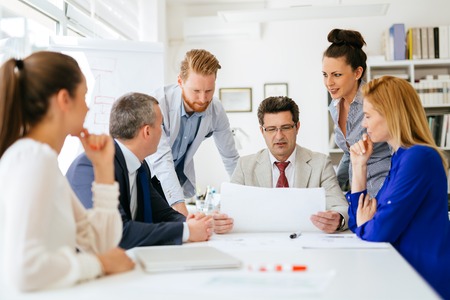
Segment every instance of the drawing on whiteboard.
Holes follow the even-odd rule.
[[[75,58],[86,78],[88,89],[86,100],[89,110],[84,125],[91,133],[109,133],[109,116],[112,105],[117,98],[128,92],[140,92],[149,94],[164,84],[164,68],[163,45],[159,43],[126,41],[99,40],[57,36],[51,38],[49,50],[65,53]],[[58,158],[59,165],[63,175],[75,157],[83,150],[78,139],[68,136]]]
[[[85,126],[91,133],[109,133],[109,116],[112,105],[119,95],[116,92],[114,87],[118,85],[115,81],[114,75],[116,71],[117,59],[112,58],[90,57],[88,59],[90,66],[90,71],[95,79],[90,103],[86,103],[90,109],[86,118]]]

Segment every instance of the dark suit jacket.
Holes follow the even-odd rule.
[[[157,191],[149,180],[151,199],[153,223],[149,224],[143,222],[143,204],[138,199],[136,219],[132,221],[130,206],[130,186],[127,167],[125,159],[119,145],[115,143],[116,150],[114,163],[115,171],[115,179],[120,185],[119,208],[123,223],[123,235],[119,246],[125,249],[132,248],[138,246],[167,245],[182,244],[183,224],[185,217],[170,207],[167,202]],[[66,176],[73,189],[85,207],[89,208],[93,207],[91,186],[94,179],[93,167],[90,161],[83,152],[73,161],[67,172]],[[150,171],[147,165],[148,174],[151,179]]]

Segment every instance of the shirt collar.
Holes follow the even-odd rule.
[[[295,165],[295,160],[297,147],[295,147],[294,151],[292,153],[286,161],[289,161],[290,163],[290,165]],[[274,163],[278,161],[272,154],[269,150],[269,157],[272,167],[274,164]]]
[[[127,168],[129,174],[133,174],[134,173],[140,168],[142,164],[135,154],[131,151],[124,145],[117,140],[115,140],[119,146],[124,156]]]

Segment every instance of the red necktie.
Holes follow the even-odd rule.
[[[280,175],[277,182],[276,186],[277,188],[284,187],[289,187],[288,181],[286,176],[285,174],[285,170],[289,163],[290,162],[275,162],[275,164],[278,168],[280,172]]]

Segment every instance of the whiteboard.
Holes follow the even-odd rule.
[[[89,109],[84,126],[92,133],[109,133],[109,116],[112,105],[117,98],[128,92],[139,92],[149,94],[164,84],[164,66],[163,45],[159,43],[112,40],[102,40],[61,36],[51,38],[48,50],[60,52],[75,57],[87,81],[88,89],[86,100]],[[75,157],[83,150],[78,138],[68,137],[58,158],[60,168],[64,175]]]

